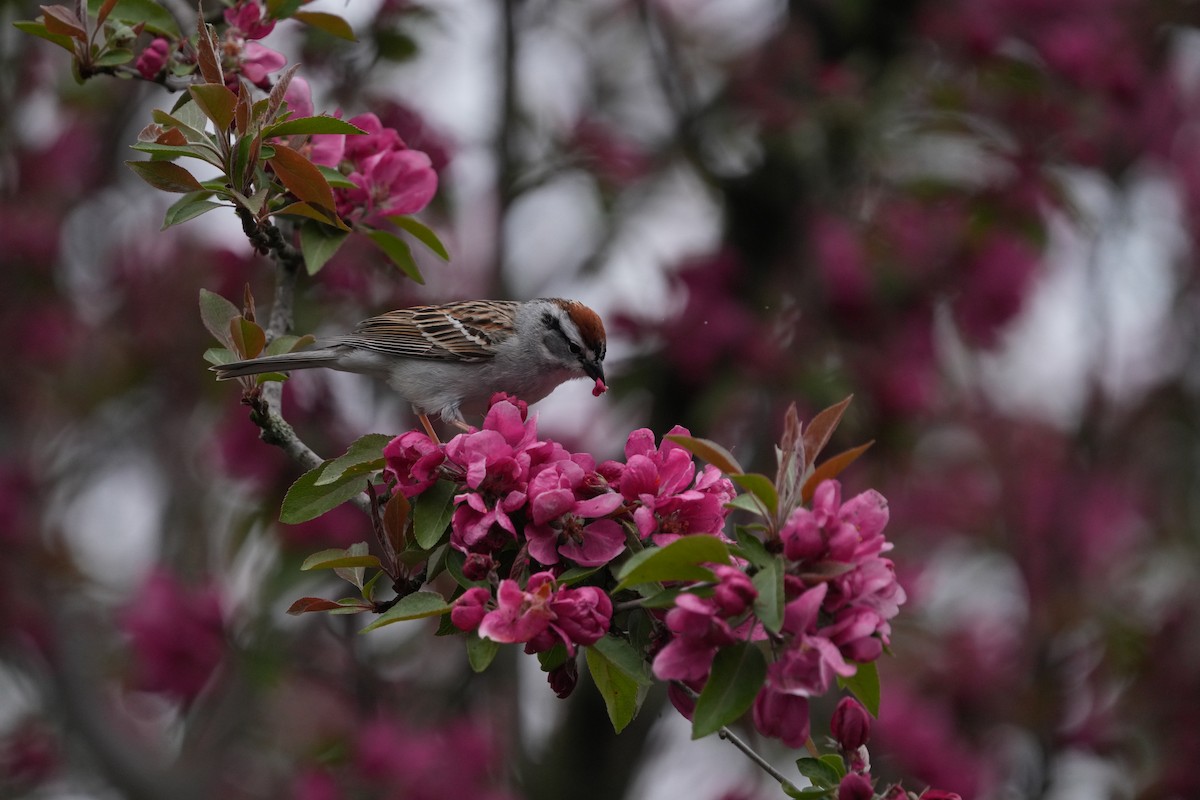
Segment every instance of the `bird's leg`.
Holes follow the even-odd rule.
[[[426,414],[422,412],[418,412],[418,417],[427,434],[435,445],[441,445],[442,443]]]

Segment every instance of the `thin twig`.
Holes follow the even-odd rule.
[[[718,732],[719,738],[728,741],[741,751],[757,765],[766,772],[786,790],[797,791],[798,787],[793,784],[743,740],[727,727],[721,727]]]

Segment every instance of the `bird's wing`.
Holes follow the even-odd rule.
[[[351,334],[337,338],[335,342],[399,357],[451,361],[480,361],[493,357],[497,345],[513,333],[517,303],[509,301],[468,301],[443,305],[414,307],[387,312],[359,323]]]

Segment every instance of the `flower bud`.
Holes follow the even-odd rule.
[[[576,659],[569,658],[548,673],[548,682],[558,698],[565,699],[572,693],[578,681],[578,668]]]
[[[837,793],[837,800],[871,800],[874,795],[872,786],[869,776],[854,772],[850,772],[840,782]]]
[[[870,737],[871,719],[869,712],[854,697],[846,696],[838,703],[831,720],[831,730],[834,738],[843,753],[853,753],[868,742]]]
[[[487,579],[492,570],[496,568],[497,564],[490,554],[472,552],[467,554],[462,569],[464,577],[471,581],[482,581]]]

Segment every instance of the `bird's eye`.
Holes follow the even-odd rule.
[[[568,345],[570,352],[576,356],[580,355],[582,351],[579,345],[573,342],[569,342]]]

